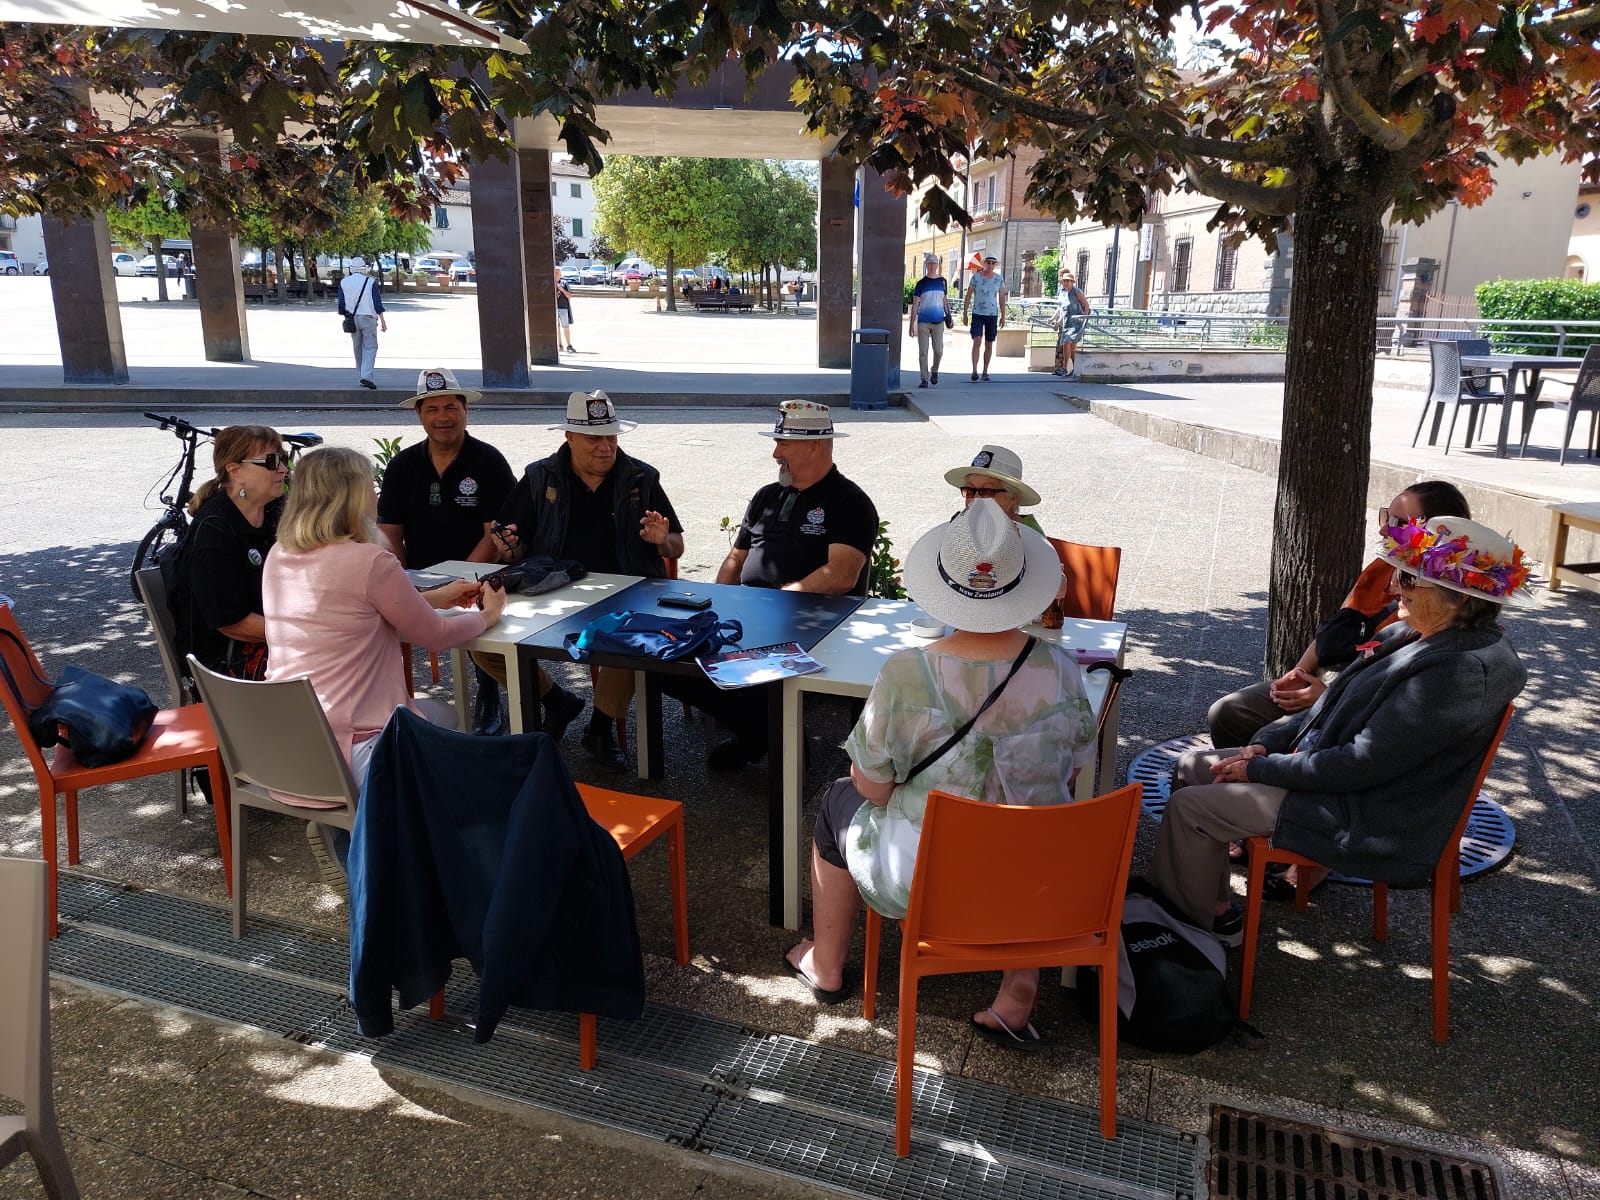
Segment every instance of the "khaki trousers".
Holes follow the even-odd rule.
[[[1174,777],[1174,788],[1158,831],[1158,838],[1149,873],[1150,882],[1192,923],[1209,930],[1217,910],[1215,905],[1229,901],[1228,844],[1252,836],[1269,836],[1275,828],[1278,812],[1287,790],[1258,783],[1211,783],[1211,765],[1238,753],[1233,748],[1190,752],[1181,756]]]
[[[925,381],[930,378],[929,359],[930,342],[932,350],[932,371],[937,373],[942,359],[945,328],[944,322],[933,322],[919,321],[917,325],[917,337],[920,378]]]
[[[597,673],[593,701],[595,709],[602,714],[613,719],[625,718],[634,693],[635,681],[634,672],[617,668],[599,667]],[[503,657],[496,655],[473,651],[470,655],[476,664],[505,687],[506,675]],[[555,684],[541,665],[537,670],[538,694],[541,700]]]
[[[1260,682],[1231,693],[1215,701],[1208,712],[1207,721],[1214,746],[1244,746],[1249,744],[1256,731],[1287,714],[1271,699],[1269,682]]]

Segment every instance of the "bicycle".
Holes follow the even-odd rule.
[[[190,524],[187,508],[192,497],[192,486],[196,468],[196,455],[200,445],[215,436],[217,429],[202,429],[177,416],[145,412],[144,417],[157,423],[162,430],[172,430],[183,446],[179,461],[159,488],[164,509],[162,515],[139,543],[130,571],[130,586],[136,600],[141,599],[136,580],[138,572],[148,565],[158,565],[168,548],[180,545]],[[290,449],[291,464],[301,450],[319,445],[324,440],[319,434],[303,432],[281,435]],[[176,480],[176,490],[168,493]]]

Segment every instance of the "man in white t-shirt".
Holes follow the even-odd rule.
[[[376,389],[372,376],[375,366],[378,330],[387,331],[385,311],[377,281],[367,274],[365,265],[355,267],[341,279],[338,291],[338,313],[355,326],[350,332],[360,387]]]
[[[996,269],[998,259],[993,255],[987,255],[984,260],[982,271],[971,276],[965,295],[965,308],[969,315],[972,335],[972,381],[978,381],[980,377],[979,364],[980,344],[983,350],[982,381],[989,381],[989,365],[993,355],[998,329],[1004,327],[1007,293],[1004,279]]]

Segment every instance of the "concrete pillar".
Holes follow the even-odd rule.
[[[846,368],[850,365],[851,333],[853,317],[854,195],[856,171],[852,163],[838,156],[822,159],[819,198],[817,296],[818,366],[826,368]]]
[[[63,366],[63,382],[71,384],[126,384],[129,378],[106,220],[102,213],[68,223],[46,215],[42,223]]]
[[[500,159],[491,155],[473,163],[471,197],[483,387],[488,388],[527,388],[529,384],[528,343],[523,315],[525,308],[522,243],[519,204],[519,166],[515,158]]]
[[[527,336],[533,363],[541,365],[558,365],[560,360],[556,318],[555,270],[550,157],[549,151],[530,149],[517,151],[521,166],[521,236],[524,247]]]
[[[191,223],[195,280],[201,323],[205,360],[221,362],[244,362],[250,357],[238,238],[224,226]]]
[[[880,172],[865,166],[861,173],[862,226],[860,327],[890,330],[888,386],[893,390],[900,386],[901,349],[907,340],[901,335],[904,318],[906,199],[887,192]]]

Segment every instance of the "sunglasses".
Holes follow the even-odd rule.
[[[1397,572],[1396,581],[1398,588],[1405,590],[1410,590],[1432,586],[1431,584],[1419,580],[1415,573],[1401,571]]]
[[[242,460],[242,462],[260,466],[269,471],[276,471],[280,469],[288,469],[291,464],[291,459],[288,452],[270,452],[262,457]]]
[[[1396,528],[1407,524],[1410,518],[1392,513],[1385,505],[1377,510],[1378,527],[1382,530]]]
[[[998,487],[994,488],[970,486],[961,486],[959,490],[965,499],[992,498],[1007,493],[1007,489]]]

